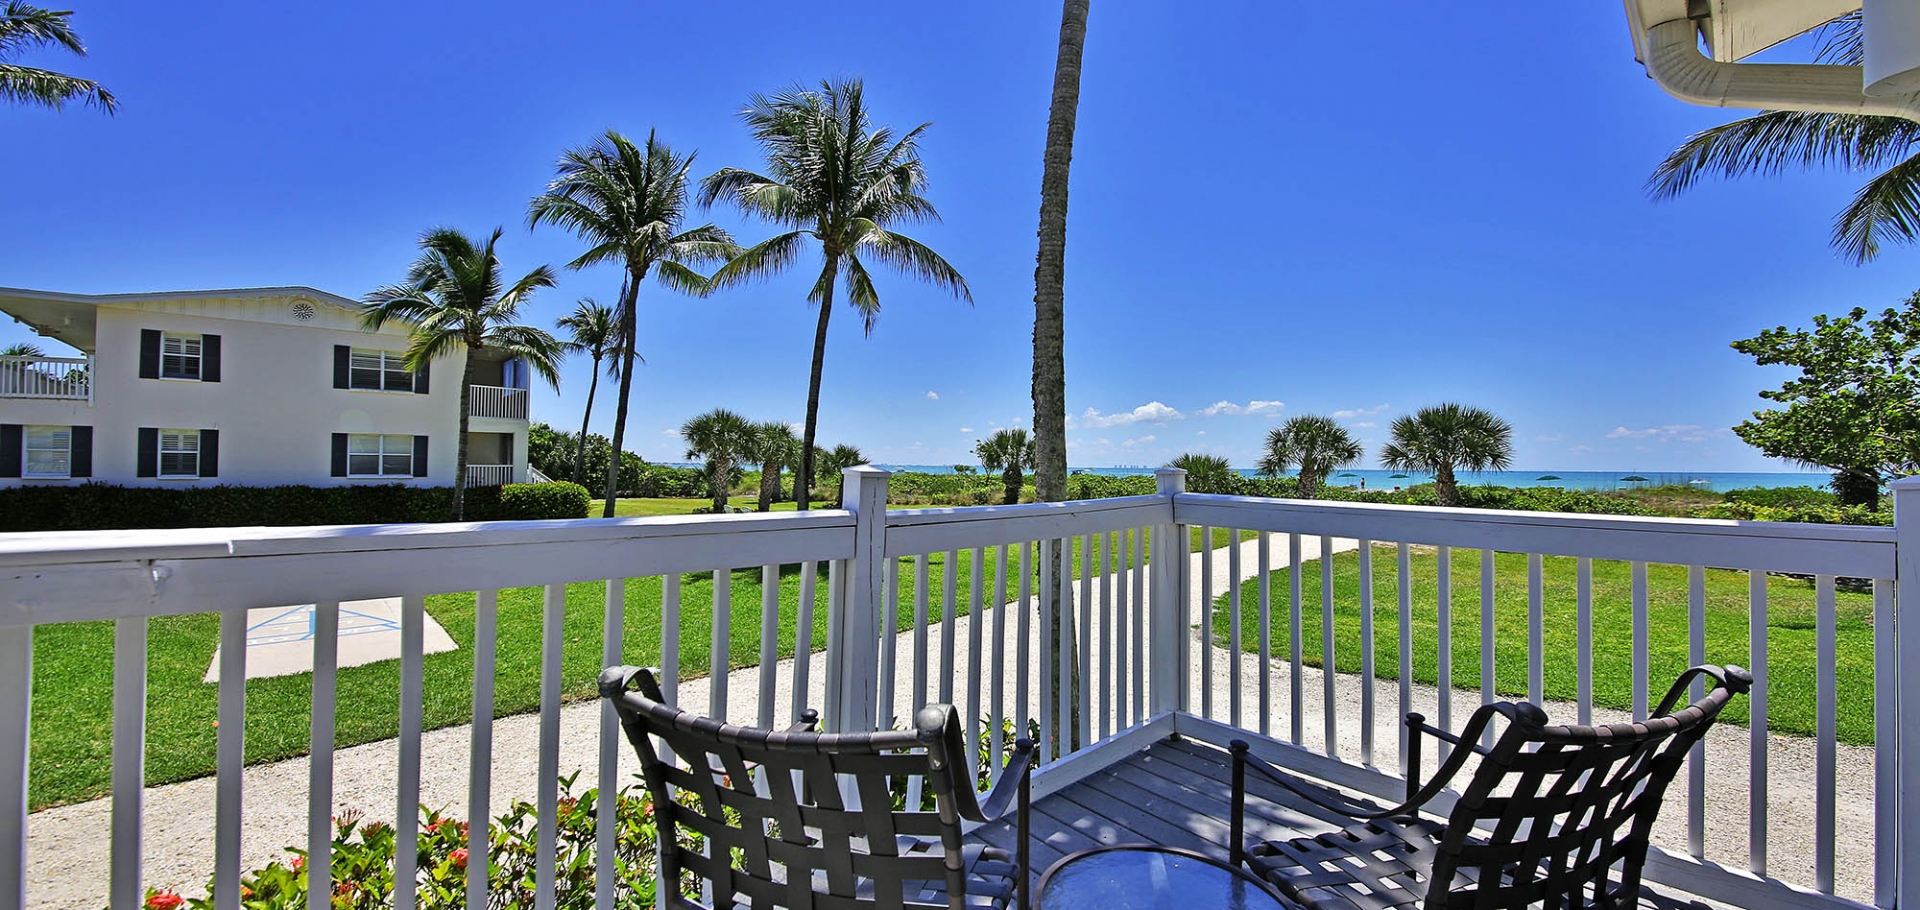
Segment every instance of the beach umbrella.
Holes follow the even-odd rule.
[[[1620,479],[1623,482],[1648,482],[1649,479],[1643,476],[1637,475],[1629,475]]]
[[[1535,479],[1539,481],[1562,480],[1563,478],[1557,475],[1548,474],[1541,476]]]
[[[1389,476],[1391,477],[1388,479],[1408,479],[1409,475],[1397,473]]]
[[[1359,475],[1350,472],[1344,472],[1336,476],[1343,477],[1355,477]]]

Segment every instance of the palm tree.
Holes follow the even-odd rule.
[[[1259,472],[1271,476],[1279,476],[1295,466],[1299,467],[1297,494],[1301,499],[1314,499],[1330,472],[1358,463],[1363,454],[1362,446],[1347,429],[1330,417],[1315,415],[1300,415],[1269,431],[1263,455],[1257,465]]]
[[[890,229],[893,224],[938,220],[937,211],[923,194],[927,181],[916,143],[930,124],[923,124],[896,138],[889,128],[875,126],[864,103],[862,83],[858,78],[823,82],[816,91],[797,87],[772,97],[755,95],[741,116],[766,154],[766,174],[727,167],[701,181],[701,203],[707,206],[724,199],[747,213],[791,229],[742,251],[714,275],[716,287],[773,275],[796,263],[808,238],[818,243],[824,263],[807,297],[818,308],[802,440],[800,475],[810,477],[828,329],[838,283],[845,280],[847,301],[861,314],[867,336],[871,336],[882,304],[865,263],[870,259],[948,290],[971,304],[970,290],[961,274],[925,244]],[[796,490],[800,510],[810,507],[810,491]]]
[[[761,466],[761,476],[757,506],[758,511],[769,511],[781,494],[781,475],[783,470],[796,459],[800,442],[789,423],[780,421],[769,421],[755,425],[753,444],[747,456]]]
[[[1069,176],[1078,105],[1089,0],[1064,0],[1043,163],[1036,268],[1031,397],[1034,405],[1035,470],[1036,498],[1040,501],[1061,501],[1067,498],[1067,464],[1065,429],[1064,306],[1066,228],[1069,196]]]
[[[109,91],[95,82],[46,70],[18,65],[12,62],[29,50],[52,46],[61,47],[79,57],[86,57],[86,47],[67,22],[72,12],[45,9],[15,0],[6,0],[0,7],[0,98],[13,104],[32,105],[59,111],[70,101],[80,100],[111,115],[117,110],[117,100]]]
[[[1032,468],[1034,463],[1034,444],[1025,429],[1000,429],[985,440],[977,441],[974,450],[983,467],[990,471],[1001,471],[1003,482],[1003,503],[1010,505],[1018,503],[1024,481],[1023,470]]]
[[[815,465],[818,472],[817,478],[823,480],[830,477],[835,481],[833,501],[836,507],[842,502],[843,496],[844,469],[868,463],[868,459],[857,447],[847,444],[835,445],[831,450],[820,448],[813,451]],[[803,495],[799,493],[800,481],[796,478],[796,496]]]
[[[1435,478],[1437,500],[1441,506],[1458,506],[1460,502],[1454,471],[1462,468],[1469,471],[1504,470],[1509,467],[1512,451],[1510,425],[1490,412],[1453,403],[1443,403],[1394,420],[1390,428],[1391,441],[1381,450],[1382,465],[1393,470],[1431,473]]]
[[[1667,155],[1649,178],[1646,189],[1657,200],[1676,198],[1710,174],[1730,178],[1754,174],[1773,177],[1789,169],[1835,168],[1851,172],[1875,172],[1835,218],[1831,243],[1850,261],[1860,264],[1875,258],[1884,242],[1910,243],[1920,236],[1920,143],[1920,124],[1902,117],[1794,111],[1766,111],[1696,133]],[[1817,63],[1856,66],[1863,62],[1861,18],[1856,12],[1828,24],[1815,58]]]
[[[1230,493],[1233,473],[1229,460],[1222,456],[1200,453],[1185,453],[1171,460],[1167,465],[1187,471],[1187,489],[1193,492],[1206,493]]]
[[[465,350],[460,386],[452,517],[457,521],[463,518],[468,454],[469,398],[479,354],[490,352],[523,361],[551,385],[559,386],[558,364],[564,353],[562,343],[543,330],[513,323],[521,306],[540,288],[554,286],[554,274],[543,264],[509,286],[503,284],[501,266],[495,247],[503,232],[498,227],[482,246],[456,229],[441,227],[426,232],[420,239],[421,255],[408,270],[404,283],[379,288],[364,297],[361,310],[364,327],[376,331],[389,320],[400,320],[413,326],[404,362],[408,370],[421,371],[434,360]]]
[[[598,303],[589,296],[579,299],[575,312],[556,321],[556,327],[568,332],[568,339],[563,344],[569,351],[588,354],[592,364],[590,386],[576,449],[572,477],[573,483],[580,483],[584,472],[585,450],[592,408],[595,400],[602,361],[619,350],[619,322],[613,308]]]
[[[0,357],[45,357],[43,350],[37,346],[30,343],[15,343],[0,350]]]
[[[754,445],[755,425],[739,414],[723,408],[718,408],[687,420],[679,431],[687,446],[686,458],[705,460],[712,494],[712,511],[717,514],[726,512],[731,477],[738,462]]]
[[[650,274],[668,288],[700,297],[710,292],[712,283],[689,265],[724,261],[737,251],[728,233],[710,224],[681,231],[687,200],[687,175],[695,155],[678,155],[650,133],[643,149],[618,132],[610,130],[590,145],[565,151],[545,192],[529,202],[529,228],[545,222],[567,229],[590,245],[566,267],[576,270],[604,262],[618,262],[624,271],[623,292],[617,305],[619,382],[603,516],[614,516],[636,351],[637,297],[641,285]]]

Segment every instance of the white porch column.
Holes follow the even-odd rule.
[[[883,608],[886,522],[885,509],[889,472],[867,465],[844,469],[841,507],[855,513],[854,556],[843,565],[842,581],[829,605],[829,636],[826,657],[826,729],[836,733],[875,730],[880,706],[878,698],[879,645],[878,611]]]
[[[1188,651],[1187,579],[1189,560],[1185,528],[1174,521],[1174,496],[1185,492],[1186,471],[1178,468],[1156,469],[1157,493],[1166,500],[1166,521],[1154,529],[1150,575],[1153,591],[1150,607],[1151,627],[1151,646],[1149,715],[1185,708],[1187,690],[1186,666]]]
[[[1895,907],[1920,908],[1920,808],[1906,801],[1905,794],[1920,793],[1920,476],[1899,479],[1889,484],[1894,500],[1896,543],[1895,629],[1897,637],[1895,667],[1876,667],[1876,672],[1896,671],[1897,738],[1894,743],[1899,804],[1893,816],[1898,820],[1895,834],[1898,868]],[[1889,744],[1881,743],[1876,748],[1885,749]]]

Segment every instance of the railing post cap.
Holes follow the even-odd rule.
[[[1920,490],[1920,475],[1912,475],[1891,481],[1888,485],[1889,489],[1896,492]]]
[[[1163,467],[1155,469],[1154,474],[1156,478],[1158,492],[1162,494],[1184,492],[1186,484],[1187,470],[1175,467]]]
[[[852,479],[866,478],[871,479],[883,479],[891,477],[891,472],[870,464],[863,464],[843,469],[843,476]]]

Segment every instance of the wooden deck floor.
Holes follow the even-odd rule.
[[[1032,872],[1034,879],[1062,857],[1098,846],[1126,843],[1148,843],[1186,848],[1224,860],[1228,857],[1232,757],[1223,749],[1188,739],[1164,739],[1056,792],[1035,801],[1032,814]],[[1251,841],[1316,835],[1352,824],[1352,820],[1307,803],[1296,795],[1255,775],[1248,778],[1246,837]],[[1644,890],[1642,905],[1649,910],[1709,910],[1709,906],[1687,898]],[[968,837],[1012,852],[1016,837],[1010,821],[983,826]]]

